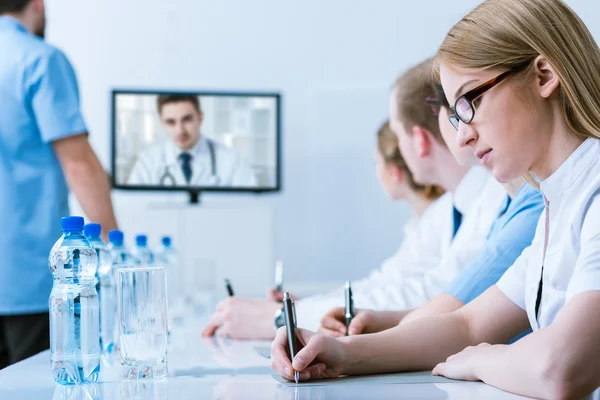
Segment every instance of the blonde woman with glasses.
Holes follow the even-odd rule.
[[[293,379],[293,370],[300,371],[300,379],[333,378],[338,376],[433,369],[434,374],[462,380],[478,380],[511,392],[537,398],[580,398],[593,393],[593,398],[600,398],[596,389],[600,384],[600,210],[600,51],[590,32],[578,16],[560,0],[487,0],[452,27],[439,50],[436,71],[452,110],[451,121],[457,129],[457,139],[461,146],[468,146],[497,179],[504,182],[523,176],[540,187],[546,204],[533,241],[496,285],[456,312],[418,320],[375,334],[335,339],[300,329],[299,334],[304,346],[291,363],[287,356],[287,340],[284,329],[279,331],[272,347],[273,368],[287,379]],[[530,326],[534,332],[511,345],[503,344]]]

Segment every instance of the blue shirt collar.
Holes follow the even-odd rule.
[[[541,197],[541,192],[537,189],[530,185],[528,182],[524,182],[512,199],[507,193],[499,209],[497,219],[505,215],[510,217],[525,203],[531,201],[531,198],[538,195]]]
[[[9,29],[21,31],[26,32],[28,32],[27,28],[26,28],[22,22],[13,17],[9,16],[0,16],[0,29]]]

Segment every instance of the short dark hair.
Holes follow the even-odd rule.
[[[0,15],[7,13],[19,13],[24,11],[24,10],[31,1],[32,0],[0,0]]]
[[[165,104],[184,102],[188,102],[192,103],[196,110],[199,112],[201,111],[200,101],[198,96],[188,95],[174,94],[169,95],[159,95],[157,99],[157,106],[158,112],[160,115]]]
[[[450,110],[450,106],[447,99],[442,86],[440,83],[434,81],[432,83],[436,98],[440,103],[440,105]]]
[[[410,68],[398,77],[394,85],[396,92],[394,101],[400,121],[407,132],[412,133],[413,127],[418,126],[425,128],[441,143],[445,143],[440,132],[438,118],[431,111],[425,100],[431,96],[435,96],[436,92],[433,85],[431,84],[432,80],[431,72],[432,68],[432,60],[428,59]]]

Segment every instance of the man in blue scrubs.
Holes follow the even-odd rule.
[[[52,285],[47,258],[52,245],[61,235],[60,218],[69,215],[68,200],[68,188],[72,189],[88,218],[103,225],[105,232],[116,227],[110,195],[110,185],[106,174],[87,140],[87,130],[80,112],[78,86],[73,68],[62,52],[44,42],[45,9],[43,0],[0,0],[0,219],[2,226],[0,237],[0,369],[49,347],[48,300]]]

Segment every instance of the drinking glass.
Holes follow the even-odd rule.
[[[164,378],[167,374],[167,345],[168,333],[167,300],[167,273],[165,268],[160,266],[120,266],[117,270],[117,304],[121,353],[121,377],[125,379]]]

